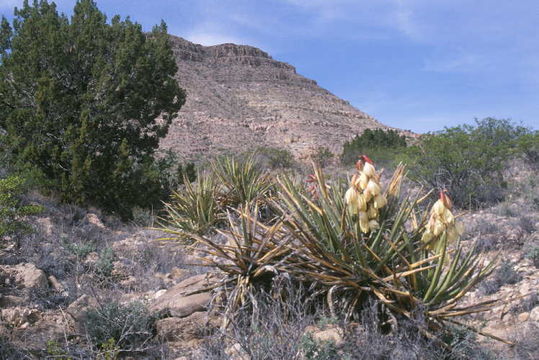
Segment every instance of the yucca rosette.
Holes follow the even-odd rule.
[[[430,211],[430,216],[425,228],[422,238],[422,242],[426,243],[427,248],[436,251],[441,244],[442,236],[445,232],[447,243],[451,243],[457,240],[463,233],[463,228],[461,224],[456,221],[454,216],[451,211],[452,207],[452,202],[445,190],[440,191],[439,199],[435,202]]]
[[[357,174],[354,174],[350,182],[350,186],[345,195],[345,200],[349,213],[358,216],[359,223],[361,231],[366,233],[379,228],[378,217],[379,219],[379,210],[387,204],[387,200],[381,191],[380,180],[380,176],[377,172],[371,159],[365,155],[362,155],[356,164]]]

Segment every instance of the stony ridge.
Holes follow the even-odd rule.
[[[171,35],[171,42],[179,69],[177,77],[181,85],[187,91],[187,101],[172,125],[168,136],[162,142],[163,147],[172,149],[185,159],[195,159],[217,154],[239,152],[263,146],[286,148],[299,158],[304,158],[321,146],[325,146],[335,153],[340,153],[343,142],[368,128],[386,128],[373,118],[322,88],[314,81],[299,75],[293,66],[273,59],[269,54],[255,47],[243,45],[225,44],[205,47]]]

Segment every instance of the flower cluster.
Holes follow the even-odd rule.
[[[429,249],[437,251],[441,243],[441,236],[445,231],[448,243],[455,242],[463,232],[462,226],[456,221],[451,211],[452,203],[445,190],[440,192],[439,198],[432,207],[429,220],[425,227],[425,230],[422,237],[422,241],[426,243]]]
[[[348,211],[354,215],[358,215],[361,232],[367,233],[379,228],[378,218],[379,214],[379,210],[387,204],[386,197],[381,193],[380,180],[380,176],[377,172],[373,164],[372,160],[365,155],[362,155],[356,164],[358,173],[353,176],[350,183],[350,187],[345,194],[345,201],[348,207]]]

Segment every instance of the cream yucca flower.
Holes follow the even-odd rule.
[[[387,204],[387,200],[381,192],[380,177],[375,168],[371,159],[364,155],[362,155],[356,164],[356,168],[359,174],[354,174],[350,182],[350,186],[345,195],[345,202],[347,205],[349,213],[353,215],[358,215],[360,228],[362,232],[367,233],[380,227],[378,220],[379,214],[379,210]]]
[[[440,244],[441,236],[445,231],[447,242],[451,243],[457,240],[463,232],[461,224],[457,223],[454,216],[451,211],[452,203],[445,191],[440,191],[440,197],[431,208],[429,221],[427,223],[421,240],[426,243],[428,248],[435,251],[438,251]]]

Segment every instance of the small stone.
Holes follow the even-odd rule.
[[[539,306],[538,306],[531,310],[529,319],[533,321],[539,322]]]
[[[527,312],[519,314],[517,318],[519,322],[524,322],[528,320],[530,316],[530,313]]]
[[[339,327],[335,325],[331,325],[322,330],[315,326],[310,326],[306,328],[306,333],[309,333],[313,339],[319,342],[333,342],[336,346],[340,346],[344,343],[343,330]]]
[[[48,280],[53,289],[58,292],[62,292],[65,290],[62,284],[58,281],[54,275],[50,275],[48,278]]]
[[[246,354],[239,343],[236,343],[225,349],[225,353],[230,357],[230,360],[251,360],[248,354]]]
[[[107,228],[105,226],[96,214],[90,213],[89,213],[84,217],[84,221],[95,226],[99,228],[103,229]]]
[[[40,319],[40,313],[37,309],[33,309],[21,307],[12,308],[2,309],[1,314],[2,319],[7,323],[14,327],[21,327],[27,324],[26,327],[31,323],[34,323]]]

